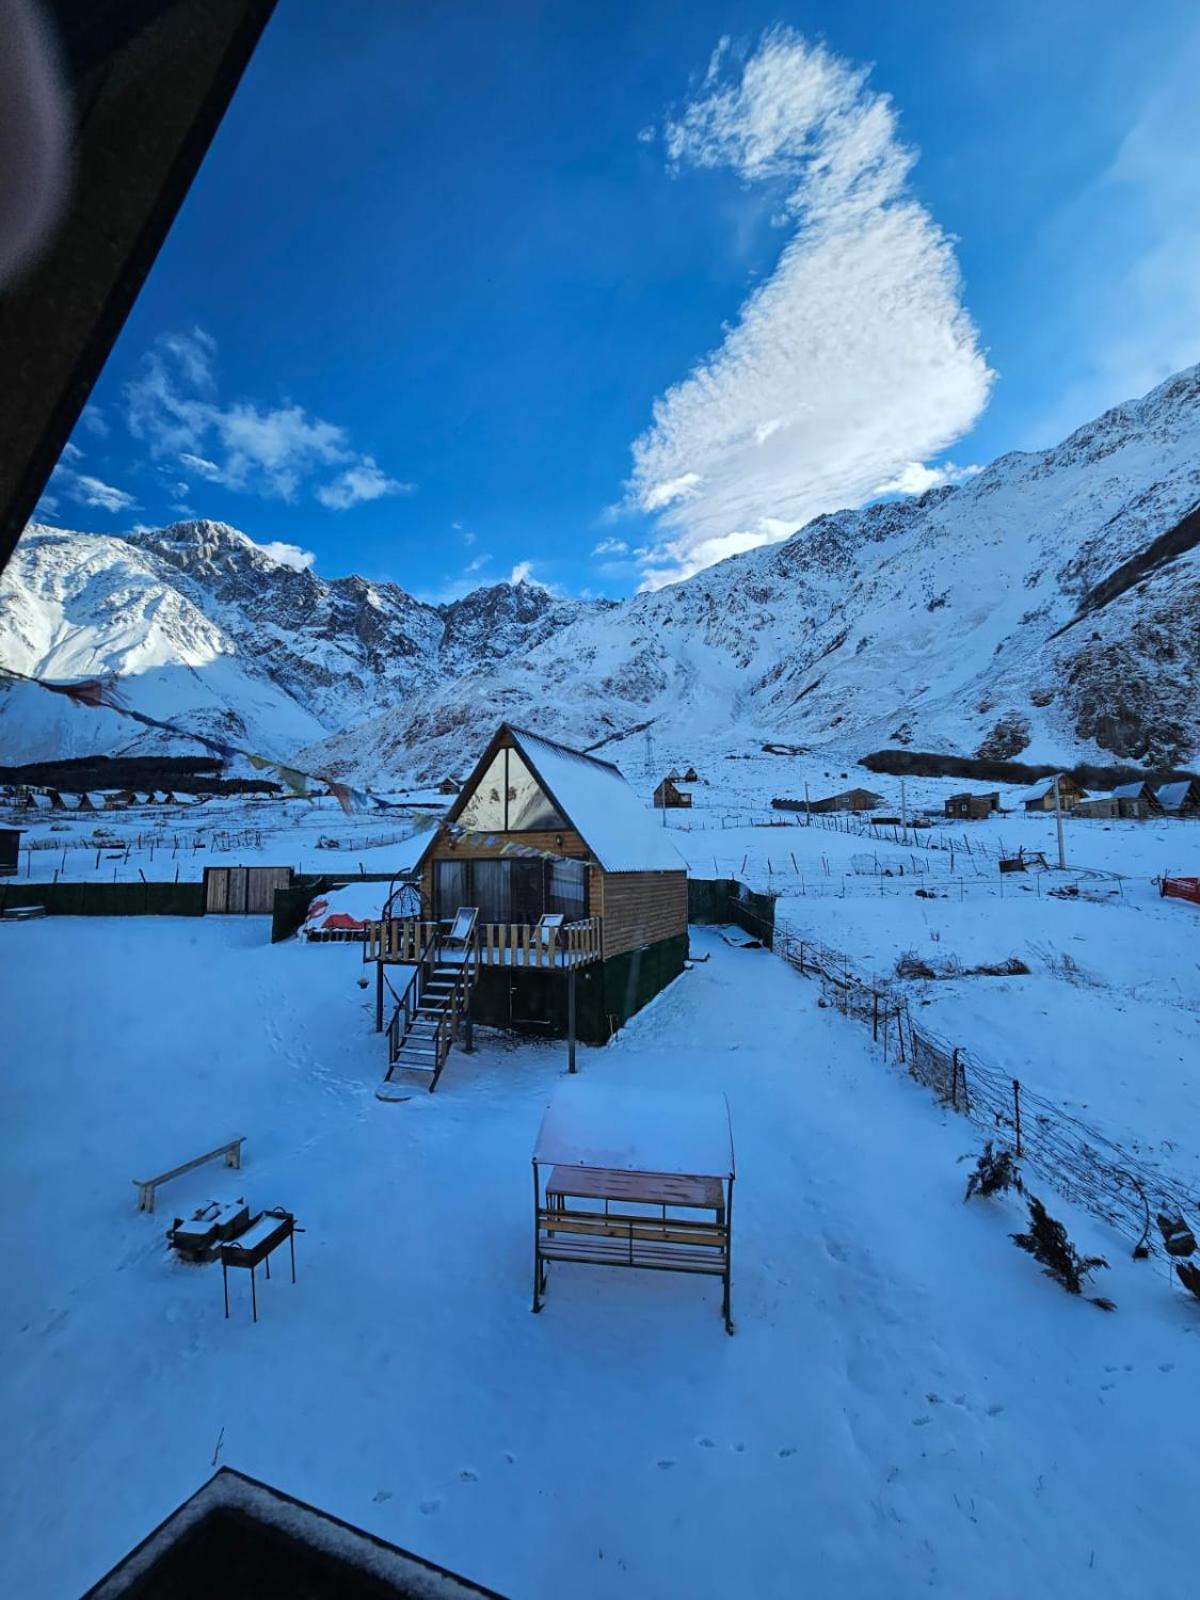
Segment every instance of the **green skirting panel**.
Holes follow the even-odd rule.
[[[0,912],[9,907],[40,905],[51,915],[116,917],[130,915],[198,916],[204,915],[205,896],[203,883],[194,882],[107,883],[103,882],[45,883],[8,881],[0,884]]]
[[[688,954],[688,937],[682,934],[576,971],[576,1036],[581,1043],[603,1044],[635,1013],[681,973]],[[472,1014],[481,1025],[511,1028],[550,1038],[566,1038],[567,1029],[568,982],[566,972],[482,968],[474,995]]]

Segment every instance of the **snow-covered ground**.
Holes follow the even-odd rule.
[[[972,1131],[874,1055],[867,1032],[816,1005],[816,991],[765,952],[731,947],[713,930],[693,930],[697,963],[603,1051],[581,1051],[582,1072],[608,1084],[722,1090],[731,1104],[739,1173],[734,1216],[734,1339],[723,1334],[715,1282],[557,1265],[542,1316],[530,1316],[530,1154],[544,1105],[565,1064],[562,1046],[511,1045],[491,1035],[474,1056],[452,1055],[437,1095],[389,1105],[373,1098],[383,1061],[353,946],[267,945],[262,921],[57,920],[0,928],[7,985],[3,1202],[2,1424],[9,1441],[0,1478],[0,1591],[33,1599],[80,1592],[224,1461],[514,1596],[947,1595],[1175,1596],[1191,1573],[1200,1308],[1172,1286],[1161,1263],[1136,1263],[1106,1229],[1045,1196],[1081,1246],[1108,1254],[1115,1316],[1062,1294],[1006,1237],[1023,1219],[1015,1204],[960,1201]],[[261,1286],[257,1327],[240,1276],[226,1323],[218,1268],[173,1263],[162,1238],[171,1216],[213,1196],[297,1210],[299,1283],[282,1270]],[[247,1135],[243,1172],[208,1166],[166,1188],[154,1217],[137,1213],[132,1179],[236,1132]]]

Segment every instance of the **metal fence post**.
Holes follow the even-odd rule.
[[[1022,1132],[1020,1098],[1020,1081],[1014,1078],[1012,1082],[1014,1100],[1016,1156],[1021,1157],[1022,1153]]]

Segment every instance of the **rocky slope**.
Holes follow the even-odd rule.
[[[1006,455],[964,485],[819,518],[783,543],[733,558],[678,585],[616,604],[557,599],[533,584],[483,589],[449,606],[426,606],[395,586],[350,578],[330,582],[277,563],[236,530],[204,522],[121,538],[31,529],[0,589],[0,661],[56,677],[116,670],[139,705],[233,731],[280,755],[304,749],[310,762],[366,782],[421,781],[460,767],[502,714],[627,760],[648,729],[666,760],[701,750],[719,755],[781,740],[858,755],[887,745],[1051,760],[1118,758],[1151,766],[1193,763],[1200,752],[1200,513],[1200,367],[1097,419],[1048,452]],[[140,746],[121,719],[46,705],[39,691],[0,693],[0,744],[9,759]]]

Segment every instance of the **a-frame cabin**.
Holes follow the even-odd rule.
[[[505,723],[494,735],[416,864],[424,916],[381,924],[369,938],[367,959],[413,964],[445,932],[461,908],[475,908],[471,985],[458,1002],[474,1021],[499,1026],[524,1026],[555,1037],[568,1034],[570,1008],[575,1010],[575,1034],[582,1041],[601,1042],[681,971],[687,955],[687,868],[658,819],[637,797],[616,766]]]

